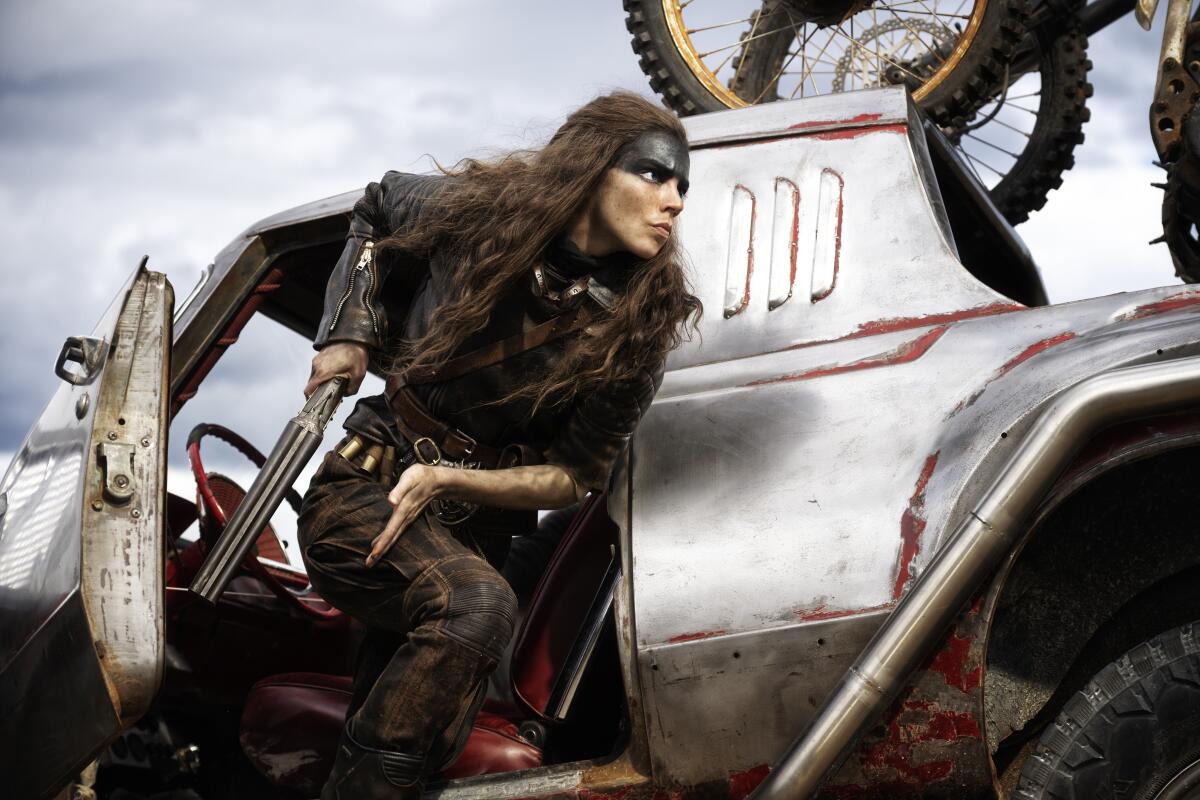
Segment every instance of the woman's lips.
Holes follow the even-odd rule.
[[[669,224],[660,223],[656,224],[651,225],[664,239],[669,237],[671,231],[671,227]]]

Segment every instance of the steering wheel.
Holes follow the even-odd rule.
[[[241,436],[226,427],[209,423],[202,423],[192,428],[187,440],[187,452],[197,487],[197,510],[200,523],[201,538],[209,551],[224,530],[229,518],[247,494],[236,482],[226,476],[204,470],[200,453],[200,443],[205,436],[214,436],[232,446],[261,469],[266,459],[257,449]],[[259,580],[284,602],[308,615],[323,619],[340,618],[342,613],[315,594],[310,584],[293,589],[288,583],[296,583],[291,574],[271,569],[259,560],[259,556],[286,563],[288,559],[272,526],[267,522],[252,551],[243,562],[242,567]],[[298,515],[301,503],[300,495],[290,487],[284,498]]]

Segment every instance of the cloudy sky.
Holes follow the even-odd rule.
[[[196,0],[0,1],[0,316],[0,470],[57,384],[52,364],[65,336],[86,333],[143,253],[173,281],[180,301],[215,253],[249,223],[285,208],[362,186],[390,168],[424,171],[430,155],[441,161],[539,142],[568,110],[611,86],[651,93],[632,52],[618,0],[456,0],[200,2]],[[1021,227],[1055,302],[1175,282],[1166,249],[1145,244],[1159,233],[1159,193],[1147,184],[1158,177],[1145,124],[1159,42],[1127,17],[1092,39],[1094,112],[1075,168],[1045,209]],[[201,418],[259,432],[258,445],[268,449],[278,421],[294,412],[310,354],[307,344],[267,321],[252,326],[253,347],[232,351],[212,378],[233,393],[255,386],[255,404],[200,396],[173,428],[172,463],[182,465],[185,430]]]

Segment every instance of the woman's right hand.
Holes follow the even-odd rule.
[[[307,399],[320,385],[339,375],[347,377],[346,396],[354,395],[358,390],[366,373],[368,362],[368,349],[364,345],[351,342],[336,342],[327,345],[319,351],[313,359],[310,377],[304,389],[304,395]]]

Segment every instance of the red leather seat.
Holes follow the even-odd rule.
[[[607,515],[605,493],[587,498],[559,544],[535,592],[516,639],[510,672],[514,697],[523,708],[503,707],[488,700],[478,715],[464,751],[441,777],[454,778],[527,769],[542,765],[542,751],[519,736],[516,721],[533,718],[552,725],[556,722],[549,707],[555,683],[563,670],[609,563],[611,546],[616,543],[616,527]],[[317,792],[330,771],[351,695],[352,680],[348,677],[307,673],[289,673],[260,680],[250,691],[242,714],[240,739],[243,751],[256,768],[274,783],[310,793]]]
[[[274,783],[311,794],[318,793],[331,768],[351,695],[352,682],[349,677],[307,673],[289,673],[269,677],[257,683],[250,691],[242,714],[240,740],[243,751],[254,766]],[[464,751],[442,775],[446,779],[526,769],[542,765],[542,752],[519,736],[516,724],[485,705],[477,717]]]

